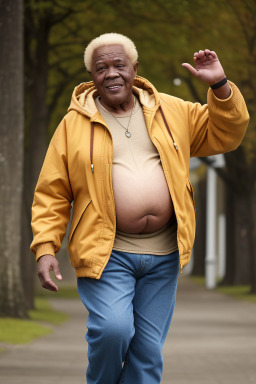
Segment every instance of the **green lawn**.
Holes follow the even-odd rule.
[[[216,288],[217,292],[219,292],[225,294],[230,295],[235,298],[240,300],[244,300],[256,303],[256,294],[251,294],[250,291],[250,286],[248,285],[240,285],[236,286],[220,286]]]
[[[51,299],[55,297],[59,299],[59,298],[72,299],[79,299],[79,295],[77,289],[77,287],[69,286],[61,286],[60,284],[59,289],[57,292],[53,292],[42,288],[39,288],[36,293],[37,298],[38,297],[49,298]]]
[[[35,322],[28,320],[9,318],[0,318],[0,342],[15,344],[20,344],[27,343],[38,337],[43,336],[52,332],[51,328],[38,324]]]
[[[27,343],[31,341],[36,338],[46,335],[52,332],[52,328],[51,325],[57,325],[62,323],[68,319],[68,315],[57,311],[53,310],[50,304],[46,298],[37,297],[35,301],[35,310],[31,310],[29,313],[30,319],[0,318],[0,342],[14,344],[20,344]],[[40,324],[45,323],[47,324]]]
[[[256,294],[251,294],[250,291],[250,286],[248,285],[227,286],[224,286],[220,285],[216,287],[216,291],[224,294],[229,295],[237,299],[242,300],[248,301],[256,303]],[[197,276],[191,276],[192,281],[196,283],[201,285],[205,285],[205,277]]]
[[[40,297],[36,297],[35,302],[35,310],[33,310],[29,311],[29,313],[30,319],[36,321],[49,323],[57,325],[62,323],[68,319],[68,315],[64,313],[54,310],[52,308],[49,302],[46,298]]]

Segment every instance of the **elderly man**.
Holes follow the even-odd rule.
[[[49,271],[54,270],[56,277],[61,279],[55,254],[60,248],[70,215],[71,202],[74,203],[72,221],[69,236],[69,251],[71,263],[75,269],[80,296],[89,313],[87,324],[88,357],[87,384],[160,384],[162,373],[162,349],[171,321],[174,308],[179,269],[189,262],[195,231],[195,212],[193,192],[189,179],[189,161],[191,156],[208,156],[236,149],[243,137],[248,123],[248,113],[242,96],[236,86],[227,80],[223,69],[215,52],[208,50],[200,51],[194,54],[195,68],[188,64],[183,64],[194,76],[210,86],[207,105],[192,104],[166,94],[159,93],[149,81],[137,75],[138,55],[135,47],[131,40],[119,34],[105,34],[93,40],[85,50],[85,64],[92,77],[92,82],[84,83],[75,88],[69,110],[57,129],[51,141],[36,188],[32,212],[32,224],[34,239],[31,248],[36,253],[39,277],[44,288],[55,291],[59,289],[50,278]]]

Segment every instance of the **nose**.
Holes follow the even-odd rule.
[[[109,67],[106,74],[106,79],[112,79],[120,76],[119,75],[119,74],[116,68],[114,67]]]

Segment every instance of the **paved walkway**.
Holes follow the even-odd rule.
[[[194,284],[186,276],[180,275],[177,303],[172,324],[164,349],[164,372],[162,384],[256,384],[256,304],[241,302],[223,295],[206,290],[202,287]],[[0,353],[0,382],[4,384],[85,384],[86,344],[83,337],[86,321],[86,313],[79,300],[72,300],[54,299],[52,302],[55,308],[70,313],[71,319],[63,325],[55,327],[53,334],[37,340],[27,345],[9,347],[6,352]],[[130,383],[134,384],[147,384],[145,383]]]

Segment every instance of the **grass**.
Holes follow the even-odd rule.
[[[245,285],[225,286],[220,285],[215,288],[215,292],[216,291],[223,294],[231,296],[236,299],[241,300],[243,300],[256,303],[256,294],[251,294],[250,291],[250,287],[249,285]],[[196,283],[201,285],[205,285],[205,277],[201,276],[191,276],[192,281]]]
[[[59,286],[59,290],[56,292],[54,292],[41,288],[36,292],[36,296],[38,297],[45,298],[53,299],[54,298],[63,299],[61,298],[68,299],[79,299],[79,295],[76,287],[70,286]]]
[[[28,320],[9,318],[0,318],[0,342],[8,343],[13,344],[21,344],[28,343],[36,338],[46,335],[52,332],[51,328],[38,324],[32,321]]]
[[[203,276],[190,276],[191,280],[197,284],[201,285],[205,285],[205,277]]]
[[[53,310],[50,304],[46,298],[41,297],[37,297],[35,301],[35,310],[29,311],[30,319],[0,318],[0,342],[12,344],[21,344],[28,343],[35,339],[46,335],[52,333],[52,328],[49,325],[56,325],[58,325],[62,323],[68,319],[68,315],[64,313],[57,311]],[[46,325],[41,325],[42,322],[50,324]]]
[[[67,320],[68,320],[68,315],[64,313],[54,310],[52,308],[49,302],[46,298],[38,297],[36,297],[35,302],[35,308],[37,309],[29,311],[29,315],[31,319],[31,320],[49,323],[56,325],[58,325],[62,323]]]
[[[240,300],[244,300],[256,303],[256,294],[251,294],[250,291],[250,286],[248,285],[239,285],[237,286],[220,286],[216,288],[216,291],[224,294],[229,295],[235,298]]]

